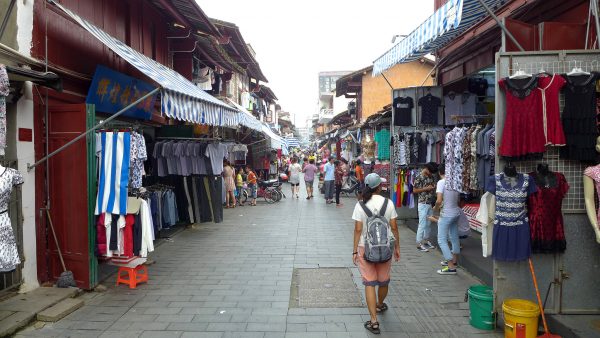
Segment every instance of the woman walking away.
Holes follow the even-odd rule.
[[[344,205],[340,203],[340,195],[343,183],[343,177],[345,172],[344,167],[344,163],[340,161],[336,161],[334,162],[335,168],[335,174],[334,172],[335,180],[335,189],[336,207],[341,207]]]
[[[460,245],[458,233],[458,224],[461,212],[459,204],[460,196],[459,192],[448,189],[445,185],[445,169],[442,164],[438,171],[442,179],[438,181],[436,190],[437,198],[434,211],[440,211],[443,202],[443,208],[438,221],[438,244],[443,254],[445,260],[441,262],[442,268],[436,272],[443,275],[456,275],[457,259],[460,249]],[[448,237],[452,245],[452,250],[450,250],[448,243]]]
[[[291,162],[292,162],[289,168],[289,181],[291,185],[291,188],[292,198],[294,197],[299,198],[299,192],[300,172],[302,171],[302,167],[298,163],[298,158],[294,157]]]
[[[251,200],[252,198],[250,205],[252,206],[256,206],[257,190],[257,177],[255,173],[252,170],[250,166],[246,166],[246,169],[248,186],[250,190]]]
[[[305,183],[306,187],[307,195],[307,199],[312,199],[313,197],[313,187],[315,176],[315,175],[318,171],[318,169],[315,165],[315,158],[310,158],[308,164],[303,169]]]
[[[365,187],[363,191],[363,202],[358,202],[355,207],[352,218],[355,222],[353,253],[353,261],[359,268],[365,288],[365,292],[370,318],[364,325],[366,329],[375,334],[380,334],[380,329],[376,314],[384,312],[389,308],[384,301],[388,293],[388,285],[390,281],[390,275],[392,260],[380,263],[373,263],[365,260],[365,243],[369,218],[364,208],[368,209],[372,215],[380,214],[385,205],[385,212],[383,216],[389,223],[388,233],[391,229],[394,239],[393,257],[397,262],[400,258],[399,237],[399,233],[396,221],[397,215],[393,202],[380,195],[381,191],[381,178],[375,173],[371,173],[365,177]],[[377,290],[374,288],[378,286]]]
[[[226,208],[234,208],[236,205],[235,200],[234,191],[236,187],[234,179],[235,175],[235,171],[230,165],[229,161],[225,160],[224,162],[223,175],[225,181],[226,195]]]
[[[239,168],[237,172],[236,181],[236,187],[237,193],[238,203],[240,206],[244,206],[244,202],[242,202],[243,194],[243,188],[244,182],[242,174],[243,169]]]

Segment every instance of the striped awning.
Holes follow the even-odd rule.
[[[444,46],[487,16],[485,8],[480,4],[479,0],[448,0],[448,2],[441,7],[409,35],[394,46],[374,62],[372,75],[376,76],[399,63],[405,63],[413,61]],[[491,9],[495,11],[510,1],[508,0],[483,0]]]
[[[300,143],[298,139],[294,137],[286,137],[285,139],[288,148],[295,148],[300,147]]]
[[[214,126],[235,127],[239,121],[236,110],[202,90],[175,71],[157,62],[133,49],[53,0],[48,0],[51,4],[55,5],[110,49],[161,86],[161,112],[170,118],[193,123],[206,124]]]

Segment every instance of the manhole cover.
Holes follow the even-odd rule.
[[[353,280],[352,274],[348,268],[318,268],[316,269],[295,269],[294,271],[290,299],[290,307],[313,308],[329,308],[352,307],[359,307],[363,306],[362,299],[356,286]]]

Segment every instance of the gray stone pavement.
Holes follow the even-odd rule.
[[[225,221],[220,224],[202,224],[182,232],[160,246],[151,256],[157,263],[149,267],[149,282],[132,291],[123,285],[114,287],[115,276],[103,282],[109,288],[105,293],[84,293],[85,306],[58,322],[44,325],[38,323],[20,332],[17,337],[233,337],[370,337],[362,324],[369,318],[367,308],[288,308],[293,268],[346,267],[351,269],[359,293],[364,297],[359,274],[351,259],[353,228],[351,217],[355,202],[353,198],[342,198],[345,205],[341,208],[325,204],[321,195],[312,200],[290,198],[289,185],[285,187],[288,198],[270,206],[261,201],[257,207],[248,206],[225,210]],[[438,252],[421,253],[415,249],[413,232],[401,225],[401,261],[393,264],[392,279],[388,300],[390,310],[380,317],[382,337],[440,337],[501,336],[498,332],[480,331],[468,325],[468,305],[463,301],[466,288],[479,282],[462,270],[455,276],[441,276],[435,273],[441,259]]]

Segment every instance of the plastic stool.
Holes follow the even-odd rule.
[[[139,265],[134,268],[126,267],[119,267],[116,285],[123,284],[129,285],[130,289],[135,289],[138,283],[148,282],[148,275],[147,266],[143,265]]]

